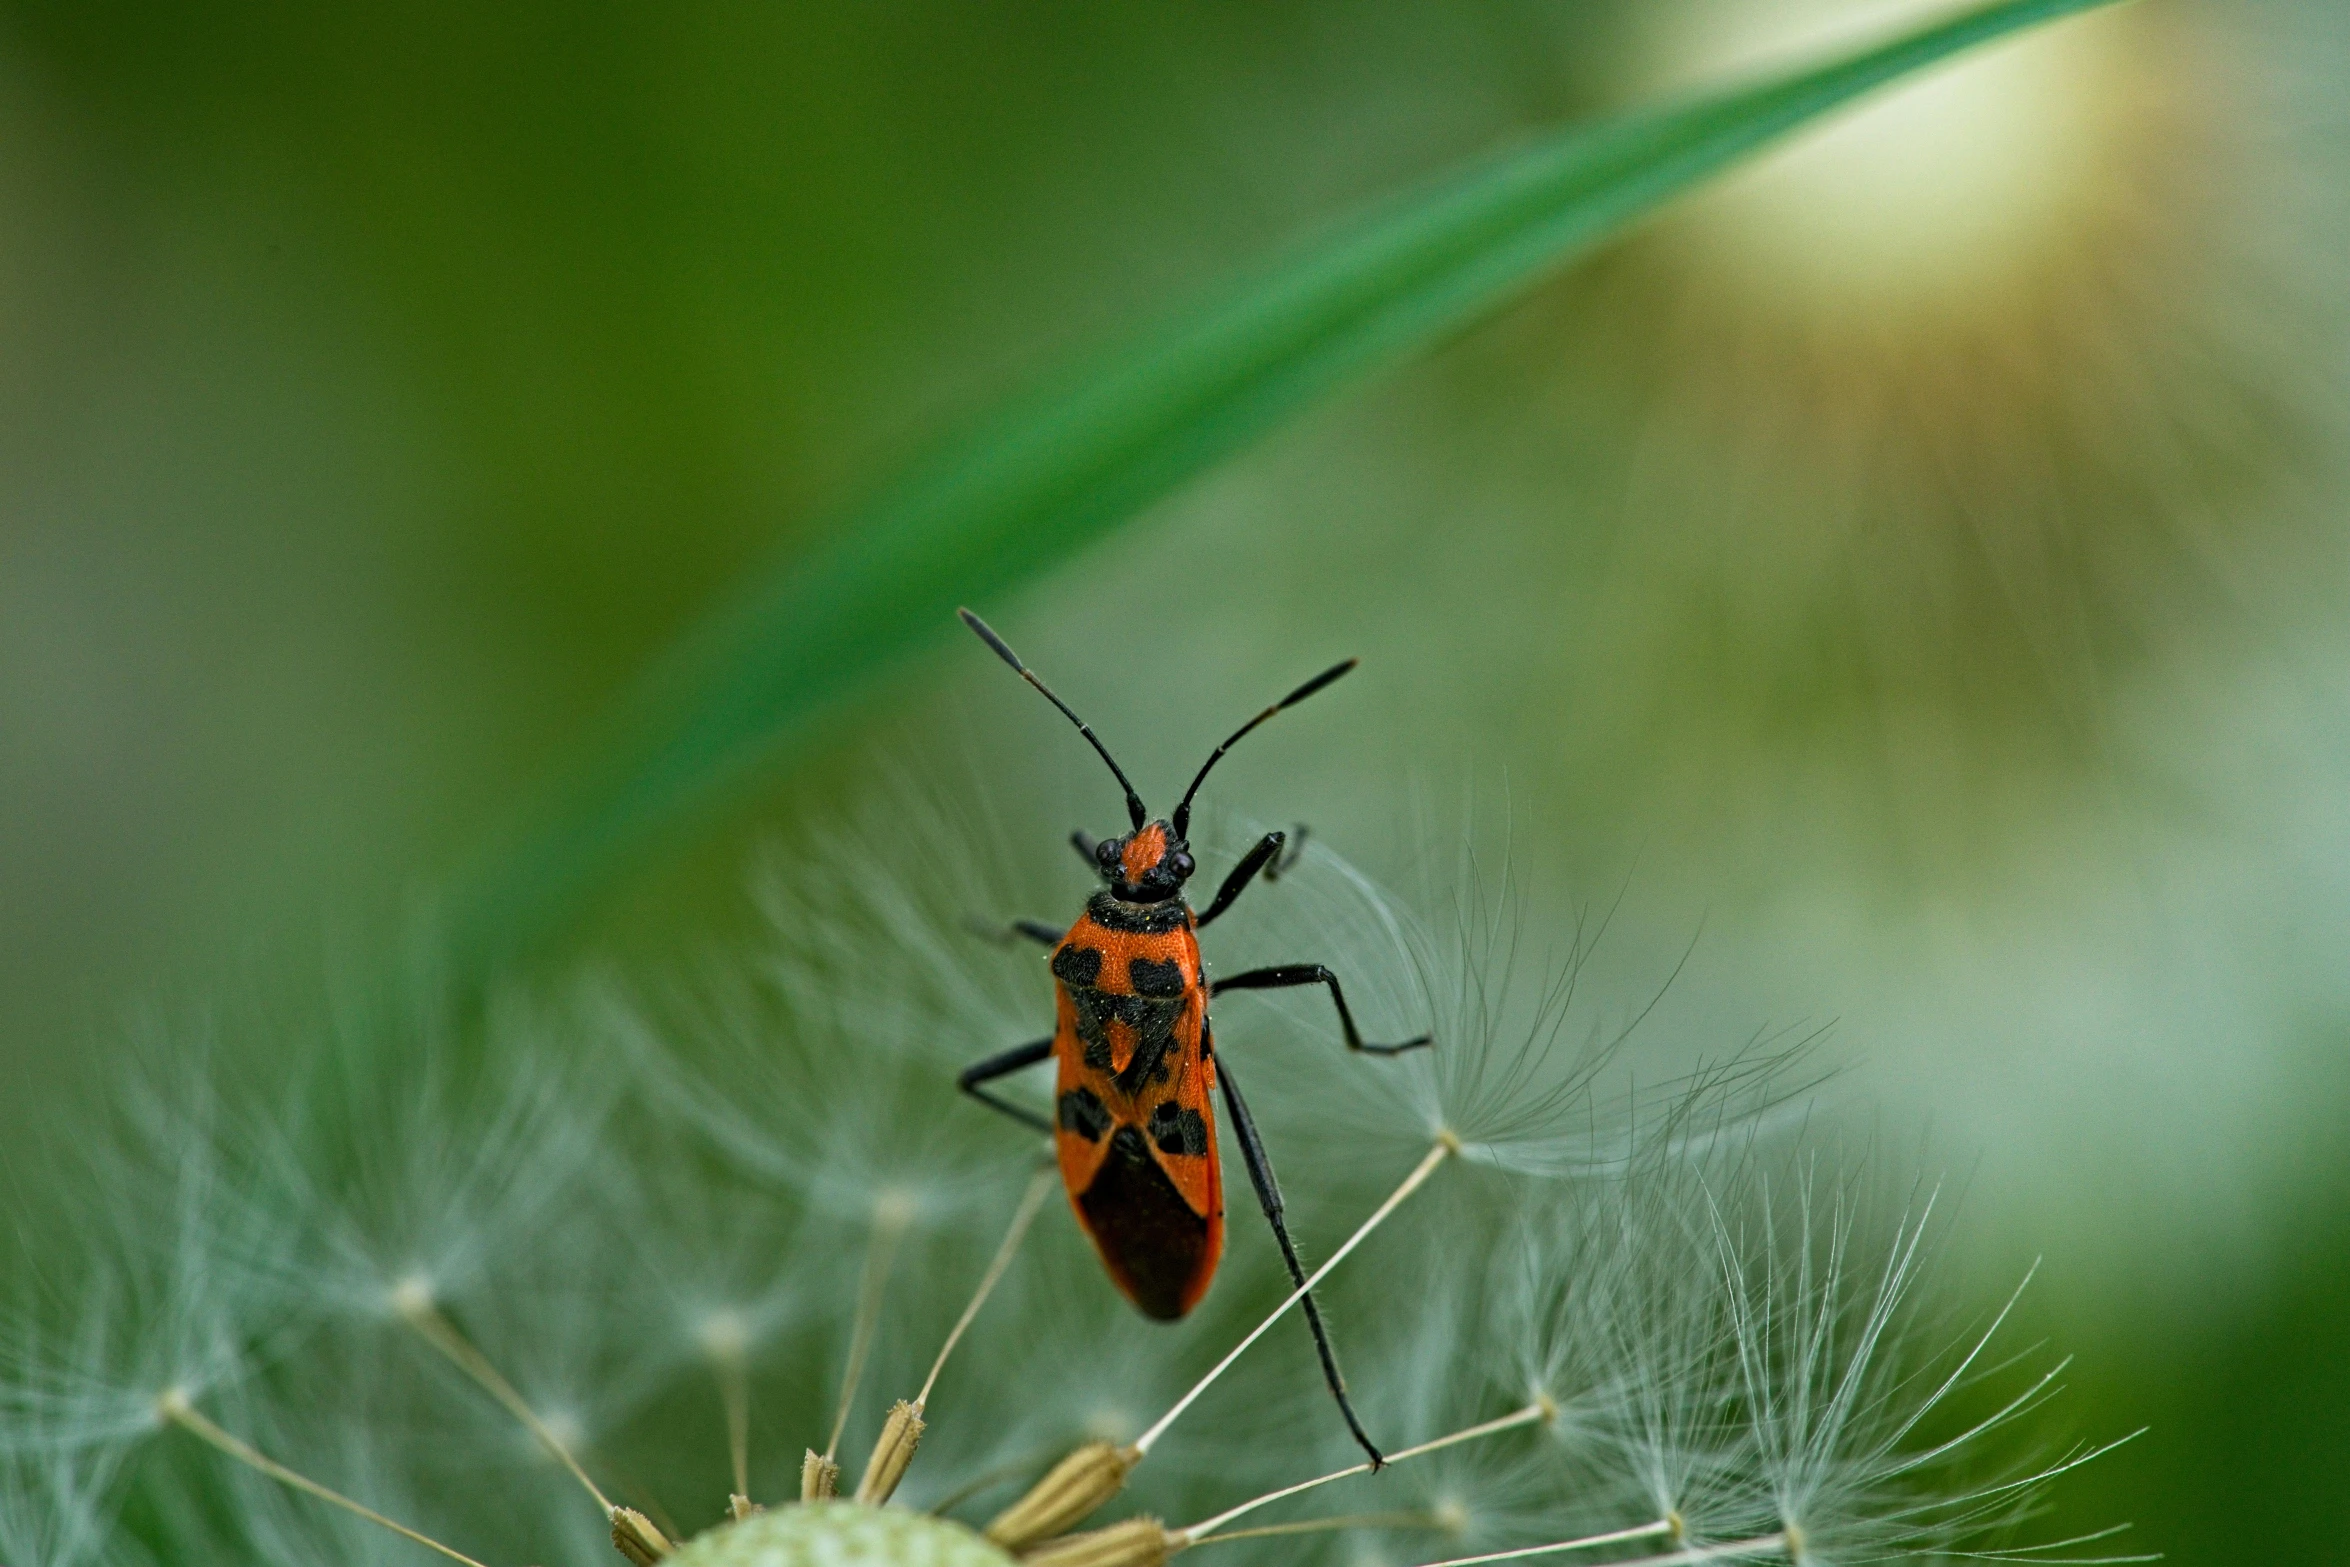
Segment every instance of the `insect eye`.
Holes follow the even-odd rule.
[[[1177,879],[1187,878],[1195,871],[1195,864],[1189,853],[1177,851],[1169,857],[1169,869]]]

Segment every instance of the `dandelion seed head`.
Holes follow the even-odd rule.
[[[765,884],[774,925],[752,955],[658,990],[591,979],[575,995],[496,1005],[471,1038],[419,1017],[383,1060],[345,1040],[278,1084],[231,1084],[210,1064],[130,1094],[113,1137],[79,1136],[35,1281],[0,1330],[0,1547],[29,1562],[188,1560],[412,1561],[414,1548],[371,1522],[237,1464],[198,1424],[484,1560],[605,1560],[607,1523],[570,1464],[682,1541],[721,1516],[738,1452],[749,1492],[779,1508],[845,1412],[837,1456],[852,1483],[888,1406],[920,1389],[1042,1151],[952,1090],[953,1068],[1034,1024],[1050,993],[1040,971],[964,982],[1007,954],[970,937],[905,840],[828,835]],[[1880,1224],[1862,1183],[1755,1117],[1768,1075],[1657,1073],[1652,1090],[1610,1095],[1646,999],[1573,1033],[1577,965],[1537,962],[1507,903],[1461,894],[1449,942],[1321,845],[1279,889],[1345,911],[1332,946],[1366,1027],[1437,1031],[1429,1056],[1344,1060],[1321,1011],[1219,1009],[1218,1055],[1249,1082],[1310,1268],[1448,1131],[1457,1155],[1317,1293],[1365,1419],[1391,1453],[1500,1420],[1496,1430],[1266,1508],[1267,1525],[1347,1519],[1340,1528],[1232,1541],[1224,1561],[1399,1563],[1619,1530],[1699,1548],[1799,1531],[1807,1558],[1834,1563],[1945,1549],[2014,1522],[2049,1472],[1982,1481],[1977,1439],[2036,1408],[2038,1387],[1958,1443],[1919,1435],[1946,1392],[1989,1374],[1988,1330],[1937,1359],[1919,1308],[1931,1193]],[[1240,1186],[1218,1284],[1179,1327],[1144,1323],[1117,1293],[1066,1206],[1050,1201],[928,1400],[924,1440],[896,1501],[982,1522],[1079,1443],[1134,1441],[1291,1287]],[[1196,1521],[1279,1487],[1360,1464],[1305,1332],[1280,1326],[1205,1393],[1127,1481],[1119,1506]],[[1237,923],[1227,952],[1247,955],[1266,931]],[[837,907],[851,934],[815,928]]]

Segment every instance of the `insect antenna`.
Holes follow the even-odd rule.
[[[1139,830],[1147,820],[1147,811],[1126,775],[1091,728],[1026,666],[1014,651],[979,617],[966,607],[957,611],[963,622],[1024,679],[1057,707],[1086,738],[1114,774],[1124,791],[1132,828]],[[1302,690],[1286,700],[1294,700],[1306,692]]]
[[[1349,658],[1315,676],[1249,720],[1219,745],[1199,770],[1170,819],[1170,825],[1176,837],[1187,837],[1188,819],[1193,797],[1212,768],[1239,740],[1276,714],[1306,699],[1351,671],[1360,660]]]

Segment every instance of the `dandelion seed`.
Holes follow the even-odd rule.
[[[1094,1441],[1067,1455],[1018,1501],[991,1520],[984,1533],[994,1543],[1016,1551],[1061,1534],[1096,1511],[1122,1489],[1127,1476],[1143,1456],[1137,1446]]]
[[[931,1393],[952,1354],[1004,1274],[1055,1180],[1055,1173],[1049,1166],[1034,1177],[1003,1239],[964,1310],[955,1323],[914,1400],[893,1405],[856,1493],[856,1500],[873,1506],[891,1498],[912,1460],[925,1428],[923,1416]]]
[[[1652,1537],[1664,1531],[1667,1526],[1660,1524],[1431,1563],[1427,1567],[1479,1567],[1483,1564],[1591,1550]],[[1790,1554],[1789,1534],[1782,1533],[1734,1542],[1626,1560],[1637,1567],[1690,1567],[1694,1564],[1748,1557],[1762,1557]]]
[[[410,1295],[400,1302],[401,1318],[431,1345],[488,1392],[564,1466],[608,1517],[616,1512],[615,1506],[586,1472],[574,1454],[572,1442],[540,1415],[426,1296]]]
[[[237,1461],[270,1478],[340,1508],[467,1567],[484,1567],[472,1558],[274,1461],[208,1419],[195,1409],[183,1389],[172,1388],[158,1398],[156,1408],[160,1419],[182,1428]]]
[[[1376,1513],[1334,1516],[1218,1533],[1209,1539],[1190,1542],[1195,1545],[1353,1530],[1440,1530],[1453,1527],[1452,1521],[1442,1511]]]
[[[1336,1252],[1301,1284],[1164,1415],[1133,1441],[1137,1455],[1146,1454],[1172,1424],[1250,1347],[1374,1231],[1435,1172],[1445,1159],[1458,1153],[1460,1145],[1449,1133],[1440,1132],[1436,1143],[1400,1185]]]
[[[800,1500],[805,1503],[829,1499],[837,1495],[840,1467],[837,1462],[808,1448],[805,1453],[802,1466]]]
[[[1259,1508],[1355,1475],[1371,1472],[1371,1464],[1364,1462],[1261,1495],[1229,1510],[1174,1532],[1184,1545],[1196,1544],[1223,1533],[1225,1526]],[[1556,1406],[1543,1402],[1386,1456],[1389,1467],[1413,1458],[1555,1418]]]
[[[1046,1542],[1021,1556],[1024,1567],[1161,1567],[1171,1551],[1170,1537],[1156,1518],[1138,1517],[1083,1534]]]
[[[671,1554],[672,1546],[663,1533],[642,1513],[627,1507],[611,1508],[611,1536],[614,1547],[636,1567],[648,1567]]]
[[[916,1405],[902,1400],[892,1405],[854,1497],[864,1505],[880,1505],[894,1494],[914,1456],[926,1426]]]
[[[333,1035],[254,1134],[268,1161],[252,1203],[256,1216],[310,1240],[298,1291],[303,1300],[361,1317],[402,1317],[404,1301],[469,1299],[499,1267],[572,1215],[591,1194],[609,1200],[625,1161],[615,1159],[609,1126],[628,1083],[599,1034],[508,999],[498,1004],[478,1047],[460,1041],[456,1024],[422,1007],[400,1052],[385,1053],[376,1034],[359,1026]]]
[[[689,1072],[642,1010],[613,1005],[609,1019],[651,1101],[683,1116],[726,1157],[829,1218],[867,1224],[876,1192],[894,1188],[912,1198],[923,1220],[1002,1209],[1007,1191],[1004,1128],[963,1117],[951,1084],[963,1061],[951,1042],[993,1038],[1025,1027],[1036,999],[1017,968],[980,958],[960,921],[997,892],[969,874],[975,854],[967,837],[950,837],[936,810],[903,796],[884,800],[857,826],[805,834],[772,854],[756,884],[768,939],[757,964],[710,976],[703,999],[674,1002],[672,1031],[693,1038]],[[839,1072],[838,1044],[860,1041],[857,1072]],[[930,864],[919,876],[887,873],[907,857]],[[909,1140],[902,1128],[923,1124],[926,1135]]]
[[[1001,1245],[970,1300],[949,1335],[913,1403],[916,1409],[924,1408],[948,1360],[1009,1265],[1029,1227],[1056,1181],[1056,1172],[1048,1167],[1033,1177]]]
[[[723,1404],[735,1498],[748,1497],[749,1414],[746,1358],[749,1339],[747,1327],[738,1314],[722,1310],[706,1317],[699,1338],[703,1349],[713,1365]]]
[[[835,1480],[839,1469],[835,1457],[860,1382],[875,1329],[879,1323],[884,1291],[899,1243],[917,1211],[912,1198],[901,1191],[886,1191],[874,1200],[871,1231],[839,1404],[822,1460]]]

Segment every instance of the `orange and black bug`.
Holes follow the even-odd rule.
[[[1106,883],[1066,933],[1034,921],[1017,921],[1010,929],[1052,948],[1050,967],[1057,989],[1057,1026],[1051,1036],[980,1061],[959,1074],[960,1087],[997,1110],[1053,1136],[1069,1200],[1118,1287],[1149,1317],[1172,1321],[1191,1311],[1210,1285],[1223,1245],[1223,1199],[1212,1092],[1221,1090],[1247,1171],[1294,1283],[1306,1278],[1288,1232],[1278,1184],[1230,1067],[1215,1056],[1208,1014],[1209,997],[1229,990],[1327,986],[1350,1051],[1391,1055],[1429,1043],[1427,1036],[1388,1046],[1362,1041],[1336,975],[1320,964],[1283,964],[1207,981],[1195,933],[1222,915],[1260,872],[1275,876],[1286,835],[1270,832],[1241,857],[1203,913],[1193,914],[1182,893],[1196,866],[1185,840],[1192,800],[1215,762],[1256,726],[1335,681],[1355,667],[1352,659],[1327,669],[1251,719],[1214,750],[1168,819],[1152,820],[1128,779],[1094,732],[968,609],[959,612],[967,625],[1078,728],[1119,780],[1130,820],[1130,834],[1097,842],[1078,832],[1071,841]],[[1057,1060],[1056,1115],[1051,1122],[987,1093],[983,1084],[1047,1059]],[[1314,1299],[1302,1301],[1328,1383],[1351,1430],[1376,1467],[1383,1460],[1356,1417]]]

